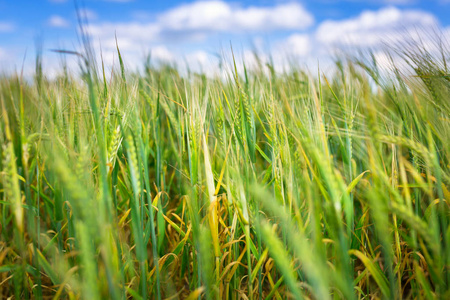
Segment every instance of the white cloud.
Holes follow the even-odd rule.
[[[89,31],[93,38],[96,39],[100,38],[103,46],[115,48],[115,34],[117,38],[121,47],[135,47],[143,43],[147,43],[159,40],[160,28],[155,24],[144,24],[136,22],[124,23],[108,23],[94,24],[89,26]]]
[[[427,31],[432,30],[438,27],[439,23],[435,17],[430,13],[418,10],[400,10],[394,7],[388,7],[375,11],[366,11],[355,18],[338,21],[324,21],[318,28],[315,36],[318,41],[326,45],[332,45],[339,46],[346,45],[364,47],[366,46],[371,47],[378,46],[382,41],[387,42],[398,42],[407,38],[407,35],[416,35],[417,31],[422,30]]]
[[[280,46],[283,47],[288,55],[300,56],[303,57],[309,54],[311,49],[311,40],[308,34],[293,34],[287,38]]]
[[[132,60],[137,63],[141,62],[144,57],[142,49],[150,49],[153,60],[168,61],[184,64],[185,60],[201,67],[211,65],[212,56],[203,51],[189,50],[191,51],[182,50],[176,55],[163,45],[167,42],[175,42],[179,45],[185,42],[201,41],[216,33],[227,34],[238,34],[277,31],[288,30],[304,30],[313,24],[314,20],[313,16],[298,3],[277,4],[270,7],[244,7],[217,1],[200,1],[178,6],[153,16],[150,21],[112,22],[91,22],[89,29],[90,34],[94,40],[100,41],[103,51],[105,61],[112,62],[116,48],[115,34],[118,40],[119,48],[125,59]],[[291,44],[295,42],[299,45],[300,40],[291,40]]]
[[[97,13],[92,10],[83,8],[85,9],[79,9],[78,11],[82,19],[85,19],[91,21],[96,20],[98,17]]]
[[[14,25],[12,23],[6,22],[0,22],[0,32],[12,32],[14,29]]]
[[[94,38],[112,36],[117,32],[118,38],[131,39],[138,42],[147,41],[157,42],[173,40],[179,41],[184,40],[199,41],[205,39],[208,35],[216,33],[234,33],[263,32],[281,30],[304,30],[313,24],[314,17],[299,4],[295,3],[281,4],[270,7],[251,7],[245,8],[238,6],[233,6],[223,1],[199,1],[179,6],[155,16],[154,21],[148,22],[98,23],[90,25],[91,33]]]
[[[181,67],[185,69],[189,68],[191,71],[203,73],[211,77],[218,74],[217,72],[218,70],[219,61],[218,57],[211,53],[202,50],[198,50],[189,53],[184,56],[182,62],[180,62]]]
[[[151,53],[152,61],[175,63],[182,68],[187,62],[192,70],[200,70],[210,74],[218,70],[218,58],[200,49],[207,43],[190,43],[208,38],[209,49],[214,38],[225,36],[234,39],[233,46],[239,46],[240,37],[244,34],[251,40],[255,40],[255,49],[263,63],[269,61],[268,52],[271,52],[275,68],[280,71],[294,63],[310,66],[320,60],[322,69],[326,62],[331,62],[330,50],[332,46],[351,46],[350,51],[358,47],[368,47],[377,48],[375,53],[383,66],[388,66],[388,61],[379,46],[388,41],[401,42],[411,37],[415,38],[423,31],[436,28],[444,30],[439,24],[438,20],[430,13],[418,10],[399,9],[394,7],[386,7],[376,11],[366,11],[354,17],[341,20],[327,20],[318,25],[314,32],[304,33],[314,22],[313,16],[297,3],[279,3],[269,7],[246,7],[215,0],[195,2],[175,7],[159,14],[149,14],[129,22],[91,22],[90,33],[95,43],[101,42],[104,60],[107,65],[117,65],[116,34],[120,50],[126,64],[134,68],[142,65],[147,50]],[[249,47],[243,46],[238,54],[235,47],[236,60],[245,62],[247,68],[258,67],[258,61]],[[285,39],[270,39],[270,32],[290,33]],[[262,36],[268,36],[268,44],[264,51]],[[450,38],[450,27],[443,32]],[[386,1],[405,1],[403,0],[382,0]],[[225,50],[224,57],[230,51]]]
[[[446,40],[447,43],[450,43],[450,26],[446,27],[442,30],[443,39]]]
[[[190,53],[186,56],[186,60],[188,64],[198,64],[201,66],[205,66],[209,64],[210,62],[210,56],[207,52],[200,50],[199,51],[195,51],[191,53]]]
[[[150,49],[151,53],[150,51],[151,59],[153,59],[158,61],[169,62],[170,62],[174,60],[174,55],[164,46],[157,46]]]
[[[59,28],[64,28],[69,27],[70,24],[69,23],[66,19],[62,17],[57,15],[53,15],[48,19],[47,24],[52,27]]]
[[[253,7],[244,8],[231,5],[223,1],[200,1],[179,6],[164,13],[158,17],[158,22],[164,30],[173,31],[206,31],[231,32],[254,31],[268,31],[288,29],[305,29],[311,26],[314,22],[313,16],[297,3],[279,4],[272,7]]]

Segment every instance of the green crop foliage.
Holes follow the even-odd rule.
[[[66,73],[52,80],[46,77],[38,55],[36,76],[30,81],[14,75],[0,77],[0,296],[12,299],[311,299],[450,299],[450,106],[449,53],[432,54],[419,47],[396,51],[412,73],[406,73],[394,67],[382,70],[370,56],[336,61],[334,71],[313,75],[295,66],[283,72],[276,72],[272,64],[250,68],[243,62],[233,60],[227,65],[228,77],[213,77],[191,72],[183,75],[174,66],[145,64],[145,72],[140,74],[127,71],[118,47],[120,66],[107,79],[103,64],[98,69],[93,60],[93,50],[80,55],[81,77]],[[66,50],[60,55],[74,55]]]

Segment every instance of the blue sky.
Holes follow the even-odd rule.
[[[224,48],[229,48],[230,41],[243,58],[253,49],[263,52],[275,53],[280,57],[290,55],[304,61],[324,57],[336,47],[379,47],[386,38],[396,42],[406,39],[405,32],[415,32],[419,29],[439,31],[450,40],[450,0],[374,0],[256,1],[187,1],[167,0],[163,1],[129,0],[79,0],[78,7],[89,24],[89,31],[98,50],[101,45],[105,62],[114,64],[114,34],[117,34],[119,45],[130,68],[139,65],[146,53],[151,53],[155,60],[188,61],[192,64],[211,65]],[[80,50],[77,34],[76,9],[73,0],[0,0],[0,70],[10,70],[19,69],[26,52],[25,68],[31,68],[34,58],[36,38],[43,41],[43,50],[48,68],[57,68],[58,58],[48,49],[60,48]]]

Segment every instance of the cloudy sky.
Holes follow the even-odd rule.
[[[392,42],[400,41],[421,31],[436,31],[450,38],[450,0],[344,0],[252,1],[248,0],[234,1],[217,0],[209,1],[166,0],[162,1],[138,0],[79,0],[77,6],[81,16],[87,21],[90,34],[98,50],[101,46],[104,62],[114,64],[117,59],[115,55],[115,33],[128,68],[136,68],[150,52],[153,60],[177,62],[186,62],[199,66],[213,65],[218,62],[218,57],[230,48],[230,43],[241,58],[250,59],[251,51],[255,49],[262,53],[271,53],[275,59],[288,56],[303,61],[315,61],[326,58],[335,48],[358,47],[378,48],[387,39]],[[36,39],[41,41],[47,68],[55,68],[59,57],[48,49],[80,50],[77,22],[77,9],[73,0],[0,0],[0,71],[20,70],[25,57],[25,68],[31,68],[35,57]]]

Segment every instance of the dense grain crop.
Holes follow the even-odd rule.
[[[94,66],[92,59],[81,60],[82,76],[67,73],[55,79],[48,79],[38,61],[36,75],[32,81],[16,76],[3,76],[0,80],[0,223],[0,293],[2,297],[46,299],[178,299],[299,299],[450,298],[450,208],[450,85],[447,52],[434,57],[423,48],[397,52],[414,73],[407,75],[396,68],[380,69],[375,61],[355,58],[337,61],[333,72],[315,74],[293,67],[283,72],[275,72],[273,64],[250,69],[242,61],[231,62],[227,77],[213,77],[190,72],[181,76],[175,67],[145,65],[145,72],[139,74],[128,72],[120,59],[120,68],[109,79]]]

